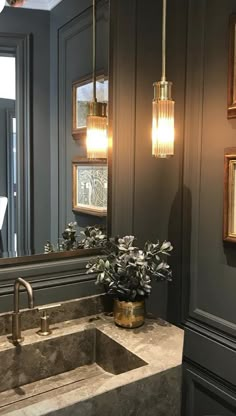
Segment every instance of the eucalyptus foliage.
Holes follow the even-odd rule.
[[[152,289],[152,279],[157,280],[161,280],[172,281],[172,272],[168,263],[167,259],[173,248],[170,242],[166,241],[162,243],[158,241],[154,243],[147,241],[142,250],[134,245],[135,236],[125,236],[122,238],[118,238],[113,241],[110,239],[110,247],[105,256],[98,257],[87,264],[88,273],[97,273],[97,284],[102,284],[108,294],[120,300],[131,301],[135,301],[140,300],[149,296]]]
[[[107,244],[107,238],[106,233],[104,228],[98,225],[84,227],[85,229],[79,233],[84,237],[81,240],[77,234],[77,222],[70,222],[65,229],[62,234],[62,238],[60,238],[56,246],[55,246],[48,240],[44,246],[44,253],[46,254],[54,252],[71,251],[79,249],[98,248],[105,247]]]
[[[107,244],[107,238],[105,230],[100,226],[97,225],[93,226],[87,226],[84,231],[81,231],[81,234],[84,235],[84,239],[79,243],[79,248],[90,248],[98,248],[105,247]]]

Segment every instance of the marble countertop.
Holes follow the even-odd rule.
[[[57,409],[61,409],[67,406],[71,406],[79,400],[86,400],[91,397],[110,391],[130,383],[134,383],[145,378],[160,375],[172,369],[181,367],[182,359],[184,331],[162,320],[156,319],[146,319],[145,323],[142,327],[134,329],[124,329],[115,325],[113,321],[113,317],[103,313],[98,315],[86,317],[55,324],[51,327],[53,330],[52,334],[43,338],[36,334],[35,329],[26,330],[23,334],[24,338],[24,345],[32,345],[35,343],[42,342],[48,339],[52,339],[92,328],[96,328],[131,352],[139,357],[148,364],[117,375],[109,375],[109,377],[95,377],[86,385],[82,385],[76,389],[70,390],[58,395],[46,393],[41,397],[40,402],[36,397],[29,400],[26,407],[14,411],[14,405],[11,411],[6,413],[4,410],[0,410],[0,414],[5,414],[13,416],[21,416],[44,415]],[[8,340],[5,336],[0,336],[0,350],[11,350],[16,348]]]

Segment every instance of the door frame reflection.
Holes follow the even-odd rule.
[[[30,254],[33,241],[33,217],[32,202],[31,198],[33,185],[32,180],[32,165],[31,154],[32,148],[31,144],[32,140],[31,130],[31,114],[32,110],[30,89],[31,85],[31,68],[30,51],[31,39],[30,35],[6,33],[0,33],[0,54],[3,55],[15,56],[16,61],[16,102],[15,106],[16,128],[16,171],[17,177],[16,190],[16,198],[15,217],[14,221],[17,228],[17,236],[16,240],[17,252],[15,252],[13,243],[14,239],[12,234],[9,240],[9,233],[12,233],[12,224],[13,220],[9,218],[10,213],[8,210],[8,223],[11,224],[7,233],[8,237],[9,245],[8,253],[2,255],[10,258],[23,254]],[[8,120],[8,135],[10,132],[10,120]],[[8,174],[10,173],[8,167]]]

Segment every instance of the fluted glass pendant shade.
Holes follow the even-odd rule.
[[[5,5],[5,0],[0,0],[0,13],[1,13]]]
[[[166,80],[166,14],[167,0],[163,0],[162,36],[162,74],[161,81],[154,83],[154,96],[152,106],[152,155],[158,158],[167,158],[174,155],[174,102],[172,99],[171,93],[172,83],[167,81]]]
[[[90,104],[90,109],[89,114],[87,117],[87,138],[86,140],[87,154],[88,159],[107,158],[108,143],[107,128],[106,103],[101,103],[95,102]]]
[[[163,82],[154,83],[154,93],[152,119],[152,155],[159,158],[166,158],[170,157],[174,155],[174,102],[171,97],[171,89],[172,83],[164,81]]]

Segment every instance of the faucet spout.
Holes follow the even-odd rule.
[[[19,313],[19,290],[21,285],[24,286],[28,294],[28,306],[31,310],[34,306],[33,293],[32,285],[31,287],[30,283],[21,278],[17,278],[14,285],[14,313]]]
[[[31,310],[34,306],[33,291],[32,287],[29,282],[28,282],[21,278],[17,278],[14,285],[14,311],[12,315],[12,342],[15,343],[19,343],[23,341],[23,339],[21,336],[21,317],[19,309],[19,298],[20,286],[24,286],[27,292],[28,296],[28,305]]]

